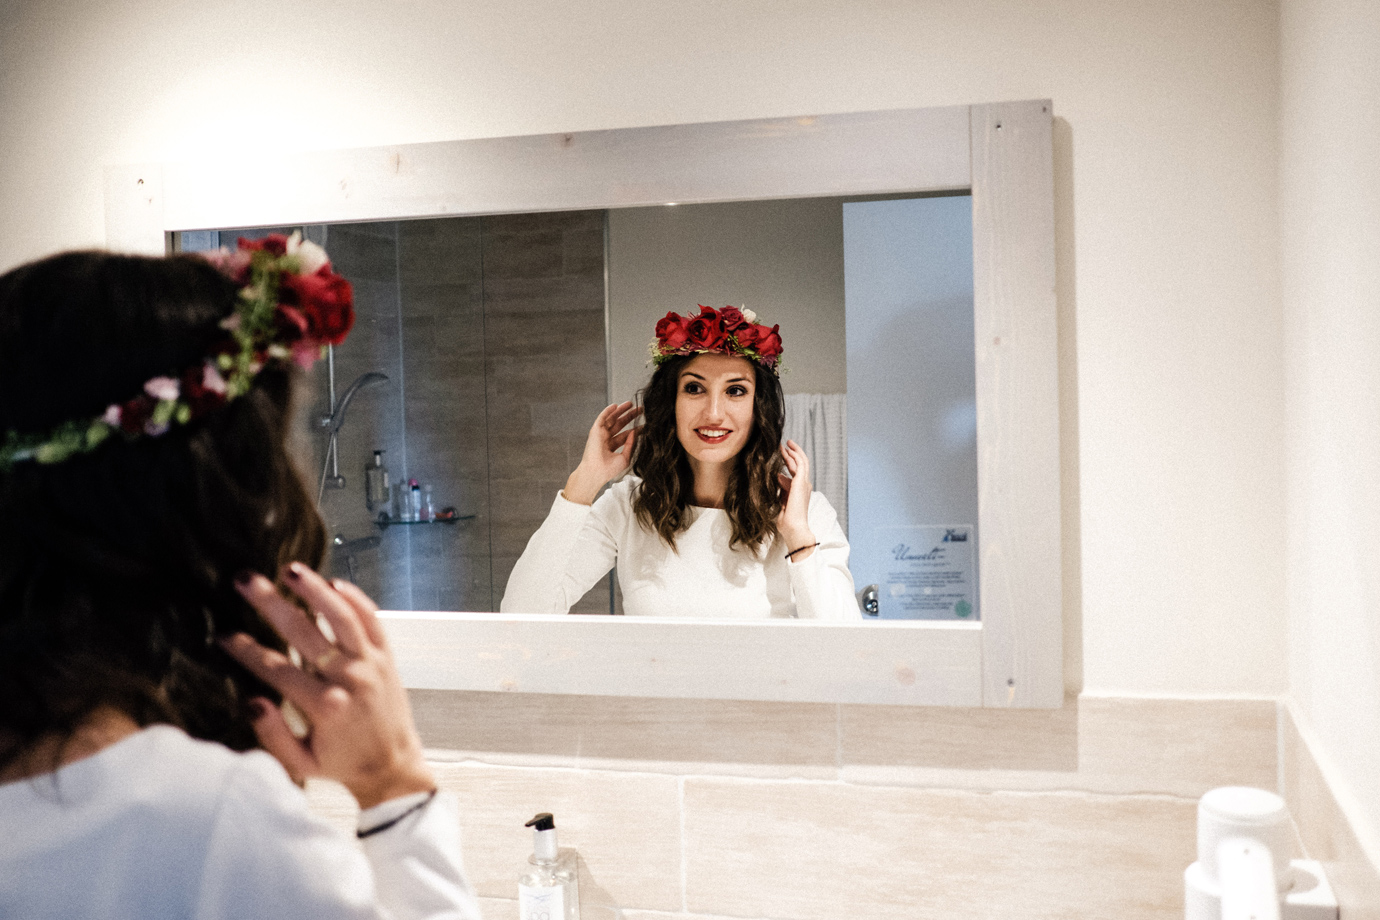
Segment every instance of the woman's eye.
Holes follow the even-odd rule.
[[[741,386],[733,386],[728,389],[728,395],[738,397],[747,395],[747,391],[745,387]]]
[[[690,394],[698,394],[701,390],[699,384],[694,382],[689,382],[683,386],[683,392]]]

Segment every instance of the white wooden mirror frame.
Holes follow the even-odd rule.
[[[106,171],[107,245],[116,250],[162,253],[173,231],[801,197],[971,190],[973,211],[981,622],[880,622],[843,626],[802,622],[665,621],[616,617],[394,612],[385,615],[406,685],[423,688],[670,697],[1052,708],[1062,703],[1059,459],[1055,309],[1051,104],[1039,101],[525,136],[280,155],[230,162],[185,162],[113,167]]]

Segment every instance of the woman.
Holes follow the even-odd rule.
[[[323,251],[296,238],[271,237],[208,261],[191,255],[157,259],[92,252],[61,254],[0,276],[0,827],[0,916],[136,918],[478,917],[476,902],[460,868],[455,800],[436,790],[372,602],[351,585],[323,581],[313,570],[324,554],[324,527],[286,452],[292,358],[307,364],[328,344],[342,341],[353,319],[349,284],[332,272]],[[308,776],[330,777],[346,785],[361,806],[362,850],[310,815],[298,785]]]
[[[785,405],[778,377],[781,349],[779,327],[760,326],[749,311],[703,307],[692,318],[670,313],[658,323],[652,349],[656,368],[638,409],[629,402],[606,407],[592,426],[580,462],[514,568],[501,605],[503,612],[564,613],[616,564],[627,615],[745,618],[792,617],[826,620],[861,619],[847,565],[848,542],[827,499],[811,490],[808,458],[794,441],[780,445]],[[633,473],[596,499],[601,489],[630,469]],[[643,427],[624,429],[645,412]]]

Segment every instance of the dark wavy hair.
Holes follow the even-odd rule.
[[[689,527],[688,508],[694,497],[693,475],[686,452],[677,437],[676,404],[681,370],[696,356],[676,356],[659,365],[641,396],[645,421],[636,438],[631,471],[642,479],[633,503],[638,521],[674,549],[677,534]],[[753,362],[755,378],[752,432],[736,459],[723,504],[731,525],[730,549],[742,544],[755,551],[760,544],[777,535],[775,521],[783,505],[778,476],[785,466],[779,450],[784,424],[784,398],[780,382],[772,372]]]
[[[66,739],[100,706],[114,707],[143,725],[165,722],[241,751],[256,745],[245,701],[252,695],[279,697],[221,650],[214,639],[240,630],[279,650],[284,644],[232,587],[235,575],[252,570],[275,577],[281,565],[294,558],[318,567],[325,550],[325,529],[286,449],[292,380],[290,370],[272,366],[259,373],[249,393],[207,416],[156,438],[110,438],[96,450],[50,466],[22,461],[0,475],[0,770],[47,737]],[[132,398],[154,376],[173,375],[201,363],[224,332],[218,324],[234,310],[236,288],[205,261],[191,256],[154,258],[74,251],[30,263],[0,276],[0,432],[44,433],[64,421],[98,417],[108,404]]]

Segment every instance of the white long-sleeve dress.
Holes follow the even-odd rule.
[[[807,519],[820,544],[812,554],[798,562],[785,559],[786,548],[779,537],[754,551],[740,545],[730,551],[731,527],[726,511],[692,506],[690,527],[678,534],[674,550],[638,522],[632,505],[640,479],[626,476],[589,506],[573,503],[558,494],[546,520],[530,540],[510,576],[500,608],[502,612],[563,614],[616,565],[626,616],[764,618],[774,617],[842,621],[861,619],[848,566],[849,544],[827,499],[816,491],[811,496]]]
[[[239,754],[217,744],[194,740],[172,726],[155,724],[56,771],[0,785],[0,917],[45,920],[86,917],[108,920],[274,920],[479,920],[478,901],[461,868],[458,806],[445,791],[386,829],[365,837],[360,846],[308,812],[305,798],[276,760],[262,751]],[[406,812],[413,796],[382,803],[360,814],[360,830],[378,827]]]

